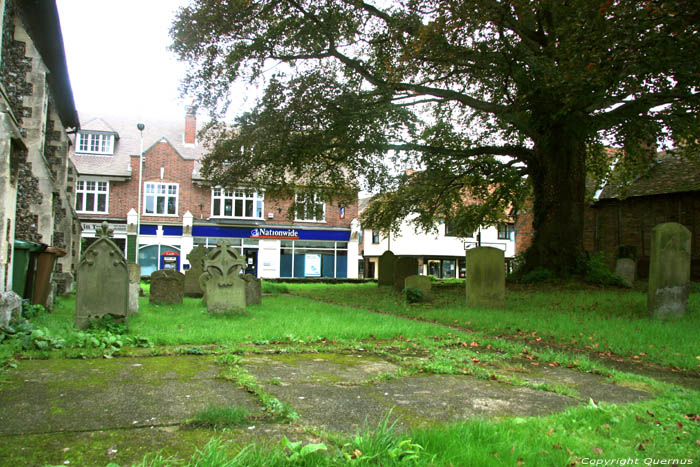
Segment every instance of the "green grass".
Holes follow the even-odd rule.
[[[387,420],[347,438],[327,433],[317,433],[326,450],[294,440],[272,446],[257,444],[242,446],[216,435],[189,459],[166,458],[155,452],[145,458],[140,466],[174,465],[341,465],[358,463],[368,465],[559,465],[581,464],[584,459],[639,459],[636,465],[643,465],[645,459],[697,459],[700,446],[700,392],[614,371],[573,351],[612,352],[620,357],[697,370],[700,356],[700,292],[694,287],[686,317],[673,321],[656,321],[646,315],[646,295],[637,291],[568,286],[515,287],[508,290],[505,310],[468,309],[464,304],[464,285],[436,287],[433,303],[407,305],[400,294],[373,284],[289,284],[263,283],[263,305],[249,307],[248,312],[226,316],[209,315],[200,300],[186,298],[182,306],[152,306],[142,297],[139,314],[130,318],[129,335],[146,338],[166,352],[172,346],[182,353],[219,352],[218,362],[227,367],[220,375],[253,393],[272,420],[303,425],[291,408],[264,391],[262,385],[246,372],[239,354],[255,348],[248,344],[270,344],[281,352],[318,350],[334,344],[336,349],[365,349],[401,365],[401,375],[419,371],[471,375],[528,386],[523,382],[498,372],[514,365],[553,364],[602,373],[626,385],[652,388],[653,400],[619,406],[591,403],[545,417],[478,419],[404,433],[396,432]],[[51,336],[64,339],[68,348],[77,342],[73,327],[74,297],[61,298],[51,314],[41,314],[32,320],[34,326],[45,328]],[[195,415],[192,424],[229,430],[250,420],[245,410],[228,407],[211,407]],[[14,354],[33,356],[74,355],[77,349],[26,352],[5,343],[0,346],[0,357],[5,360]],[[470,330],[464,331],[406,318],[418,318]],[[538,387],[573,396],[566,388]],[[558,347],[539,347],[546,341]],[[123,353],[136,351],[124,345]]]
[[[686,316],[676,320],[659,320],[648,317],[646,307],[646,295],[640,292],[621,289],[604,289],[589,287],[584,289],[545,287],[508,289],[506,308],[502,310],[470,309],[465,306],[464,290],[460,287],[436,289],[437,300],[430,304],[407,305],[400,296],[389,288],[380,288],[373,284],[342,284],[330,286],[315,284],[288,284],[289,291],[297,295],[360,307],[472,329],[495,335],[503,335],[535,341],[539,339],[569,348],[600,353],[611,352],[626,357],[636,356],[639,360],[697,370],[700,366],[700,349],[696,336],[700,335],[700,293],[691,293]]]

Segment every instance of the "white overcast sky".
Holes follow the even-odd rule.
[[[57,0],[58,8],[72,89],[78,111],[94,114],[132,116],[147,123],[149,118],[181,118],[184,114],[184,99],[180,97],[179,86],[186,69],[167,48],[170,43],[169,29],[178,7],[186,5],[188,0]],[[240,98],[234,102],[232,111],[235,115],[244,104],[243,97],[245,87],[241,86]]]

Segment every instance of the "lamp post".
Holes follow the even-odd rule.
[[[145,124],[141,122],[137,123],[137,128],[140,133],[140,142],[139,165],[138,197],[137,204],[137,221],[136,244],[136,249],[135,260],[136,264],[139,264],[139,247],[140,225],[141,209],[142,187],[143,154],[143,131],[145,128]]]

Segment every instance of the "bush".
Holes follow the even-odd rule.
[[[405,296],[408,303],[415,303],[419,302],[423,300],[423,291],[420,289],[412,287],[408,287],[403,290]]]
[[[591,254],[586,253],[580,257],[577,267],[577,272],[582,278],[586,282],[598,285],[606,285],[623,286],[622,281],[618,276],[611,271],[605,261],[604,255],[600,253]]]
[[[526,273],[520,275],[519,282],[528,284],[544,282],[554,279],[554,273],[548,269],[541,267],[537,267]]]
[[[28,299],[22,302],[22,318],[29,320],[37,316],[45,311],[45,309],[41,304],[32,305]]]

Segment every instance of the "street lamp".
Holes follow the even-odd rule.
[[[140,142],[139,165],[138,199],[137,204],[137,221],[136,244],[135,262],[139,265],[139,245],[140,225],[141,209],[142,187],[143,154],[143,131],[145,128],[145,124],[141,122],[137,123],[137,128],[140,133]]]

